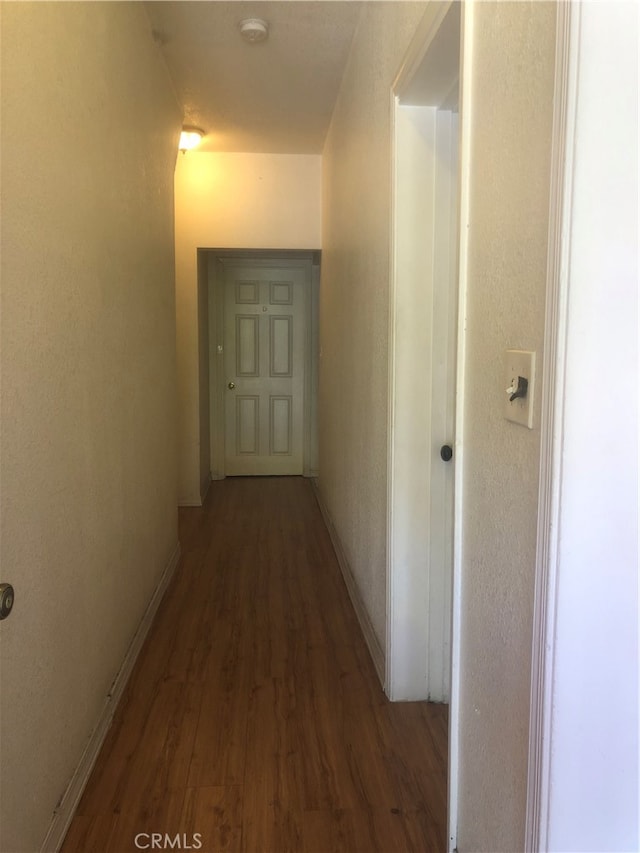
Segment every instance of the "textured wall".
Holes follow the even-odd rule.
[[[175,380],[173,253],[173,174],[180,117],[142,5],[135,3],[5,3],[2,7],[2,441],[1,548],[2,580],[15,584],[17,602],[10,618],[1,624],[1,849],[13,853],[38,850],[52,817],[103,708],[110,687],[154,589],[176,545]]]
[[[390,89],[410,40],[427,4],[423,3],[370,3],[361,17],[325,147],[323,165],[323,253],[320,310],[320,370],[319,421],[320,487],[380,644],[385,647],[386,577],[388,363],[390,195]]]
[[[537,351],[539,369],[542,361],[555,34],[555,5],[550,3],[484,2],[475,5],[473,60],[466,361],[464,412],[464,468],[459,827],[459,851],[511,851],[522,849],[524,838],[530,684],[531,640],[536,538],[540,421],[540,393],[537,397],[533,431],[507,422],[502,415],[504,395],[503,354],[508,347]]]
[[[320,247],[320,191],[321,157],[313,155],[221,154],[191,152],[179,157],[175,175],[175,216],[177,343],[179,401],[179,498],[182,503],[200,503],[201,460],[200,424],[208,418],[208,403],[199,392],[198,364],[199,360],[198,323],[197,248],[260,249],[316,249]]]

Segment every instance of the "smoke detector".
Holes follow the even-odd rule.
[[[264,41],[268,35],[268,25],[266,21],[258,18],[248,18],[241,21],[239,25],[240,32],[242,36],[247,42],[254,43]]]

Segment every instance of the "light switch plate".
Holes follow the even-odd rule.
[[[503,391],[505,400],[504,407],[504,415],[507,420],[525,426],[529,429],[533,429],[533,407],[535,384],[535,352],[516,350],[506,350],[505,357],[504,387]],[[528,381],[526,396],[510,401],[510,397],[518,384],[518,377],[522,377]]]

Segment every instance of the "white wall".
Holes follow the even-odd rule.
[[[176,547],[175,384],[173,250],[173,174],[180,116],[142,5],[132,3],[7,3],[2,5],[2,321],[1,552],[2,580],[15,585],[14,613],[1,624],[1,849],[10,853],[38,851],[54,812],[106,703],[107,693],[158,581]]]
[[[390,90],[404,54],[426,7],[425,3],[372,3],[363,9],[325,146],[323,165],[323,247],[320,310],[319,449],[319,487],[353,575],[382,656],[385,647],[386,583],[388,364],[391,154]]]
[[[207,458],[201,447],[208,439],[208,402],[199,391],[198,367],[199,361],[198,323],[197,248],[239,249],[318,249],[320,245],[320,215],[321,157],[316,155],[222,154],[190,152],[178,158],[175,176],[176,299],[179,402],[179,501],[185,504],[200,504],[203,473],[200,469],[200,460]]]
[[[504,394],[503,358],[506,348],[534,350],[541,364],[544,323],[555,37],[555,3],[481,2],[473,5],[474,22],[464,54],[471,60],[470,112],[461,115],[470,135],[470,159],[468,177],[469,221],[461,223],[467,238],[466,344],[463,425],[463,505],[462,528],[458,850],[463,851],[514,851],[523,849],[525,828],[533,600],[535,572],[540,424],[540,394],[535,405],[533,431],[506,421],[503,416]]]
[[[561,499],[551,732],[548,849],[556,851],[637,851],[639,842],[638,591],[638,8],[633,3],[582,4],[579,46],[578,85],[570,240],[566,388],[562,444]]]

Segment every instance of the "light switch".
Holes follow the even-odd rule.
[[[516,350],[506,350],[505,355],[504,415],[506,419],[529,428],[533,429],[533,406],[535,382],[535,352]]]

